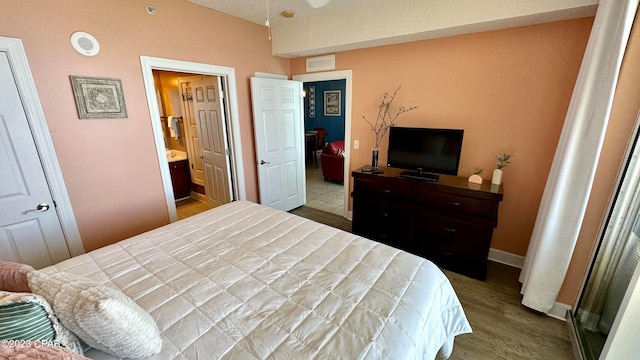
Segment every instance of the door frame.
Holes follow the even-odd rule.
[[[85,253],[76,220],[62,174],[43,110],[21,39],[14,38],[0,37],[0,51],[6,52],[27,119],[41,162],[49,189],[55,202],[55,208],[71,257]]]
[[[292,77],[293,80],[304,82],[324,81],[333,80],[345,80],[345,104],[344,108],[345,118],[345,146],[344,169],[344,190],[343,199],[344,197],[343,217],[352,220],[352,211],[349,211],[349,205],[350,173],[351,138],[352,106],[352,70],[339,70],[334,71],[294,75]]]
[[[226,86],[225,92],[229,106],[226,119],[229,135],[228,140],[231,151],[230,168],[231,179],[230,196],[231,200],[246,200],[246,193],[239,116],[235,69],[230,67],[147,56],[140,56],[143,78],[153,133],[155,140],[158,159],[170,221],[171,222],[178,221],[169,167],[166,157],[164,138],[160,121],[153,121],[153,119],[160,119],[160,115],[153,74],[153,70],[193,73],[195,75],[209,75],[221,77]]]

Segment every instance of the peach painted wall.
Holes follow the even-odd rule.
[[[336,68],[353,70],[352,140],[360,139],[360,150],[355,150],[351,144],[351,169],[368,164],[374,137],[361,115],[374,119],[377,104],[385,92],[402,86],[394,104],[403,106],[418,105],[418,109],[402,115],[397,122],[397,126],[417,126],[465,129],[459,176],[472,175],[474,164],[486,168],[483,178],[489,182],[496,164],[495,156],[505,151],[513,153],[513,163],[506,168],[503,176],[505,196],[499,210],[499,224],[494,233],[492,247],[516,255],[525,255],[541,197],[592,24],[593,18],[573,20],[382,47],[336,53]],[[292,74],[305,73],[305,58],[292,59]],[[381,164],[386,162],[387,138],[381,148]]]
[[[390,91],[399,84],[403,87],[397,103],[403,105],[420,105],[419,109],[404,116],[397,124],[404,126],[462,127],[466,130],[460,170],[460,176],[468,176],[474,163],[493,169],[492,156],[503,151],[514,152],[513,164],[504,173],[505,198],[500,208],[499,224],[491,247],[518,255],[525,255],[541,197],[573,87],[588,38],[593,17],[554,23],[336,54],[337,69],[353,69],[353,115],[352,138],[361,140],[361,150],[352,149],[352,170],[369,162],[368,149],[373,142],[372,135],[361,119],[362,115],[372,116],[377,101],[385,91]],[[602,152],[584,220],[570,266],[557,301],[573,306],[577,300],[591,262],[625,151],[640,105],[640,28],[634,27],[625,57]],[[304,57],[292,61],[292,74],[304,73]],[[486,173],[485,180],[490,181],[490,174]]]
[[[180,0],[104,0],[100,1],[64,0],[45,6],[38,0],[0,0],[2,12],[0,35],[22,39],[40,97],[85,248],[88,251],[168,223],[168,215],[141,72],[140,55],[182,60],[234,67],[236,72],[247,194],[247,199],[258,201],[250,101],[249,77],[256,71],[289,74],[289,60],[274,57],[263,27]],[[79,120],[68,75],[121,78],[129,118],[105,120]],[[100,41],[101,51],[96,57],[85,57],[75,52],[68,41],[74,31],[88,31]],[[155,16],[146,15],[145,6],[151,2],[157,11]]]

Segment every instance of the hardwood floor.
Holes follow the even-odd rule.
[[[566,322],[533,311],[521,305],[520,285],[518,281],[519,269],[489,261],[487,280],[483,282],[449,271],[444,271],[451,282],[461,302],[473,330],[472,334],[461,335],[456,338],[451,360],[514,360],[518,359],[575,360]],[[351,222],[339,216],[304,206],[291,211],[291,213],[351,232]]]
[[[536,359],[571,360],[575,359],[567,325],[564,321],[558,320],[526,308],[521,304],[520,285],[518,281],[519,269],[490,261],[486,283],[481,281],[448,271],[444,271],[450,280],[461,302],[474,333],[461,335],[456,338],[451,360],[481,360],[488,359],[495,360]]]
[[[289,212],[296,215],[313,220],[320,223],[327,225],[349,232],[352,230],[351,221],[346,219],[343,217],[329,212],[306,206],[301,207],[297,208],[290,211]]]

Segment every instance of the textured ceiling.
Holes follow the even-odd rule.
[[[294,18],[309,17],[329,12],[342,11],[353,5],[361,6],[369,1],[367,0],[333,0],[323,7],[315,9],[310,6],[305,0],[268,0],[269,8],[270,22],[273,27],[283,22],[292,20],[285,18],[280,14],[285,10],[292,10],[295,14]],[[187,0],[187,1],[247,20],[254,23],[263,25],[265,23],[267,11],[267,0]]]
[[[269,0],[269,21],[272,28],[272,54],[287,57],[306,56],[448,36],[484,31],[590,16],[595,14],[599,0],[331,0],[326,6],[314,9],[304,0]],[[267,0],[188,0],[187,1],[247,20],[264,26],[267,15]],[[296,15],[288,20],[281,15],[284,10],[292,10]]]

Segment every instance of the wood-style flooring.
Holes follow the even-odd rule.
[[[327,225],[349,232],[353,231],[351,221],[346,219],[342,216],[306,206],[301,207],[297,208],[290,211],[289,212],[296,215]]]
[[[520,269],[489,261],[487,280],[483,282],[449,271],[444,271],[450,280],[461,302],[473,330],[472,334],[461,335],[456,338],[451,360],[513,360],[518,359],[571,360],[575,359],[567,325],[565,322],[531,310],[521,305],[520,285],[518,278]]]
[[[487,280],[483,282],[449,271],[444,271],[450,280],[461,302],[473,330],[472,334],[461,335],[456,338],[451,360],[517,360],[522,359],[559,360],[575,360],[566,322],[532,311],[521,304],[520,285],[518,279],[520,269],[489,261]],[[303,206],[290,212],[300,216],[351,232],[351,222],[340,216]]]

